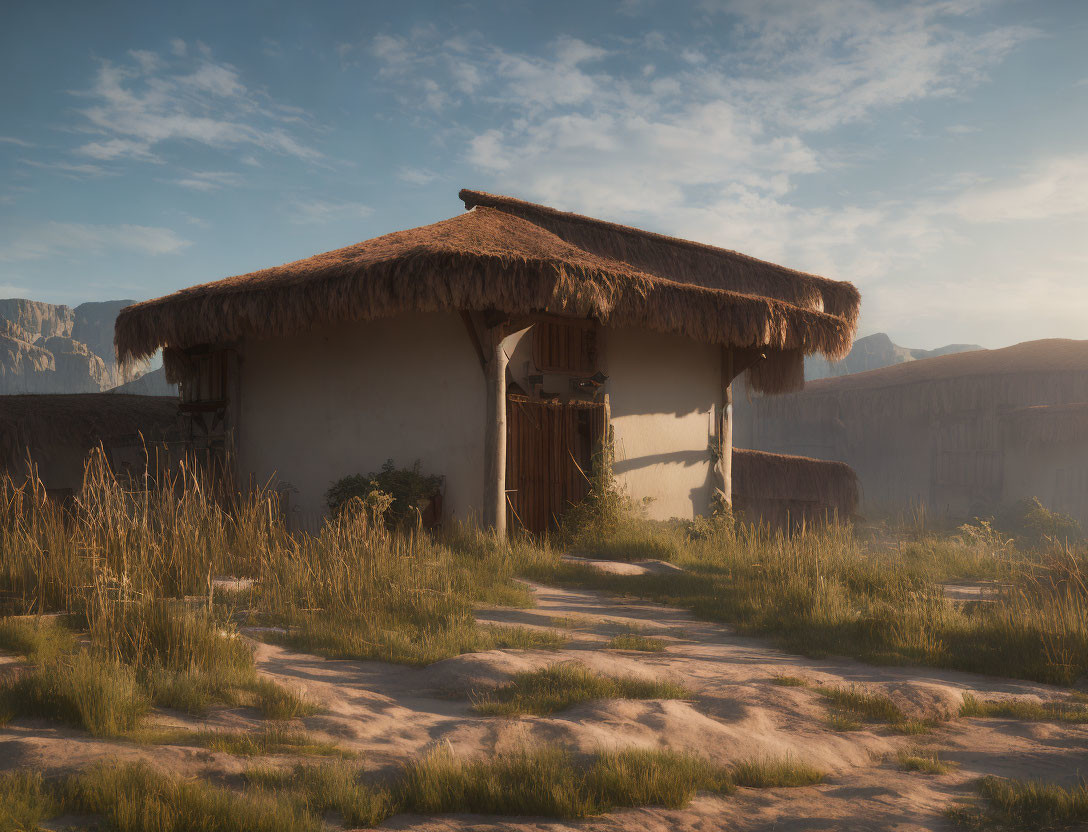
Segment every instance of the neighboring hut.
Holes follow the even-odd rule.
[[[859,498],[858,480],[854,471],[846,463],[814,459],[807,457],[739,449],[733,452],[733,507],[749,522],[792,528],[815,525],[837,520],[850,521],[857,511]]]
[[[297,262],[190,288],[123,309],[116,322],[116,346],[121,360],[139,360],[162,348],[168,380],[182,384],[182,410],[197,445],[234,450],[238,475],[277,476],[302,521],[323,513],[323,492],[340,476],[377,469],[388,457],[404,467],[419,458],[424,471],[445,476],[444,507],[458,518],[475,517],[502,532],[509,520],[541,531],[584,493],[584,472],[609,434],[614,440],[616,475],[635,499],[652,498],[650,514],[660,518],[703,514],[716,499],[731,500],[731,381],[745,371],[752,388],[779,394],[803,386],[803,356],[818,352],[835,359],[848,353],[855,330],[860,298],[854,286],[791,270],[733,252],[479,192],[461,191],[467,212],[432,225],[394,233]]]
[[[50,495],[62,497],[72,494],[82,483],[85,462],[92,449],[102,445],[111,468],[117,473],[143,471],[146,462],[145,443],[154,455],[156,444],[177,442],[177,398],[103,393],[76,394],[0,395],[0,470],[21,483],[28,475],[28,460],[33,462],[37,475]]]
[[[923,503],[929,510],[957,518],[992,512],[1004,504],[1035,495],[1046,503],[1083,518],[1088,511],[1088,495],[1083,489],[1088,470],[1088,419],[1083,402],[1088,402],[1088,341],[1052,339],[1024,343],[1003,349],[976,351],[925,359],[848,376],[811,382],[804,392],[782,397],[753,399],[740,432],[747,444],[764,450],[846,461],[858,472],[865,513],[899,509]]]

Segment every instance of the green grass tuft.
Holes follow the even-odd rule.
[[[613,637],[607,645],[608,649],[629,650],[647,652],[663,652],[666,646],[663,640],[650,637],[634,632],[626,632]]]
[[[325,826],[294,801],[263,791],[239,793],[203,782],[160,773],[145,764],[111,765],[104,764],[73,777],[68,784],[65,802],[69,810],[83,814],[101,815],[115,832],[189,832],[193,830],[216,830],[220,832],[320,832]]]
[[[306,699],[300,694],[268,678],[261,678],[256,681],[251,689],[256,707],[266,719],[279,720],[287,720],[314,715],[320,711],[319,707]]]
[[[828,700],[833,708],[868,722],[897,723],[907,720],[905,714],[890,698],[881,694],[854,687],[835,687],[827,686],[816,689],[820,696]]]
[[[731,793],[735,788],[730,771],[695,756],[666,750],[631,749],[625,751],[602,754],[595,759],[587,775],[588,789],[598,807],[602,810],[624,806],[656,805],[671,808],[681,808],[689,802],[698,790],[721,794]]]
[[[810,687],[811,683],[807,680],[800,677],[785,675],[775,675],[771,680],[773,684],[786,687]]]
[[[825,773],[810,765],[788,756],[782,759],[761,759],[739,763],[732,769],[732,777],[737,786],[756,788],[796,787],[814,785],[822,782]]]
[[[676,683],[605,676],[574,662],[564,662],[537,670],[515,674],[511,681],[477,697],[474,706],[476,712],[486,715],[512,716],[525,714],[542,715],[553,713],[583,702],[604,699],[682,699],[691,695],[684,687]]]
[[[860,730],[864,727],[862,723],[855,719],[845,714],[838,712],[830,712],[826,720],[827,727],[831,730],[839,732],[848,732]]]
[[[397,791],[397,804],[401,811],[428,814],[463,812],[497,815],[537,815],[551,817],[578,818],[599,813],[600,809],[587,792],[582,776],[569,753],[552,748],[530,752],[501,755],[485,760],[464,760],[447,751],[439,749],[405,766]]]
[[[481,652],[493,649],[557,649],[569,642],[569,637],[555,631],[519,627],[477,624],[474,619],[467,618],[424,627],[392,621],[383,627],[369,621],[337,621],[314,617],[301,619],[297,626],[289,628],[286,633],[267,632],[264,637],[271,641],[299,650],[338,659],[375,660],[422,666],[467,652]]]
[[[13,716],[41,717],[59,720],[84,729],[97,736],[118,736],[134,729],[151,706],[131,667],[96,657],[85,651],[78,653],[32,669],[0,682],[0,711]]]
[[[27,832],[38,829],[40,822],[55,816],[60,811],[60,807],[52,791],[45,782],[40,772],[21,770],[0,773],[0,832]]]
[[[291,795],[301,801],[309,812],[319,816],[327,812],[336,812],[347,826],[374,827],[392,814],[395,809],[388,789],[360,783],[358,767],[339,761],[316,765],[296,765],[288,769],[281,769],[266,767],[251,769],[245,773],[246,780],[257,787],[277,793]]]
[[[213,751],[246,757],[272,755],[323,756],[351,757],[353,753],[330,742],[321,740],[306,732],[288,729],[278,725],[271,725],[263,730],[254,732],[223,730],[192,731],[188,730],[155,730],[135,732],[128,737],[137,742],[151,744],[201,747]]]
[[[897,760],[900,770],[927,774],[940,775],[949,773],[959,766],[955,763],[941,760],[936,752],[931,753],[920,750],[915,751],[901,751],[897,756]]]
[[[1065,702],[1035,702],[1027,700],[1016,699],[984,701],[979,699],[972,694],[965,692],[960,713],[962,717],[991,717],[1017,719],[1028,721],[1045,721],[1084,724],[1088,723],[1088,706],[1072,699]]]
[[[837,687],[828,686],[815,688],[816,692],[828,701],[830,710],[828,722],[833,731],[852,731],[861,729],[865,723],[887,724],[893,732],[906,735],[916,735],[928,733],[935,727],[933,721],[909,718],[895,702],[885,695],[856,687]]]
[[[988,776],[979,781],[978,789],[983,806],[954,806],[946,812],[953,822],[964,828],[980,830],[1023,830],[1064,829],[1088,822],[1088,787],[1083,785],[1067,788],[1054,784],[1037,781],[1021,781]]]
[[[62,656],[74,652],[78,644],[73,633],[57,621],[55,617],[41,618],[19,618],[7,617],[0,619],[0,650],[9,652],[26,657],[28,661],[37,664],[54,662]]]

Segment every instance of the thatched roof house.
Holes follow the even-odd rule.
[[[847,461],[859,474],[866,509],[901,508],[910,503],[924,503],[932,510],[956,516],[984,513],[1021,497],[1036,496],[1088,518],[1088,486],[1069,486],[1088,465],[1088,340],[1047,339],[996,350],[982,350],[930,358],[862,373],[811,382],[801,394],[755,399],[742,429],[746,442],[763,449]]]
[[[655,453],[685,453],[687,457],[647,464],[682,466],[687,515],[706,503],[707,480],[713,477],[706,427],[709,414],[720,422],[725,387],[745,370],[753,388],[770,394],[798,389],[803,383],[803,356],[817,352],[835,358],[848,353],[856,326],[860,295],[852,285],[788,269],[730,251],[558,211],[523,201],[466,190],[460,194],[468,211],[432,225],[393,233],[311,258],[193,287],[124,309],[115,324],[119,358],[137,361],[163,347],[168,378],[181,383],[187,407],[210,437],[231,434],[236,445],[242,469],[268,474],[274,469],[298,491],[300,505],[314,511],[331,478],[371,469],[387,455],[446,475],[448,503],[460,514],[481,509],[487,522],[502,526],[507,490],[514,509],[532,487],[527,479],[512,490],[504,481],[508,391],[530,402],[610,406],[619,455],[653,448],[638,414],[693,418],[702,426],[698,443],[689,424]],[[552,446],[573,440],[534,436],[518,435],[545,448],[517,448],[515,454],[566,457]],[[301,394],[318,396],[296,419],[286,420],[287,399]],[[355,426],[337,422],[345,408],[369,411]],[[558,419],[554,431],[584,433],[592,428]],[[644,465],[626,476],[635,492],[648,471]],[[568,495],[552,494],[545,513],[555,515]],[[536,464],[521,466],[524,477],[549,476]],[[660,396],[679,383],[683,394],[672,402]],[[672,495],[662,513],[681,511]],[[437,430],[446,434],[444,443],[424,435]],[[302,434],[287,442],[284,429]],[[487,474],[475,469],[485,457]]]
[[[19,481],[28,474],[28,460],[33,462],[38,476],[48,491],[61,494],[73,492],[81,484],[85,460],[91,450],[101,445],[105,450],[108,462],[118,471],[141,463],[145,447],[179,441],[177,398],[103,393],[74,394],[0,395],[0,470]]]

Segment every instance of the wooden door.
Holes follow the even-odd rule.
[[[523,527],[531,532],[540,533],[554,527],[561,516],[569,507],[581,501],[587,494],[594,455],[601,447],[604,430],[604,405],[599,403],[534,401],[522,396],[509,396],[507,400],[507,461],[506,482],[509,527]]]

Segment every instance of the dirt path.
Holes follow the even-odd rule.
[[[791,656],[675,609],[593,593],[532,585],[537,607],[529,610],[490,609],[479,612],[481,621],[565,630],[573,637],[569,645],[560,651],[497,651],[459,656],[421,669],[367,662],[328,660],[266,644],[256,645],[260,670],[322,704],[326,713],[303,720],[306,728],[361,753],[368,769],[387,770],[441,742],[466,756],[555,742],[582,753],[635,746],[691,751],[722,763],[790,754],[830,773],[823,785],[797,789],[741,790],[727,798],[700,796],[685,810],[638,809],[580,823],[459,817],[428,819],[400,816],[387,822],[388,828],[430,830],[817,830],[821,829],[892,830],[947,829],[942,811],[955,799],[970,794],[972,781],[984,774],[1041,778],[1068,783],[1088,769],[1088,727],[998,719],[950,720],[929,735],[899,736],[882,727],[841,733],[828,728],[826,701],[810,688],[776,686],[775,675],[800,676],[814,685],[860,685],[889,695],[907,712],[922,718],[954,717],[967,690],[988,698],[1014,695],[1053,699],[1058,694],[1047,686],[930,669],[876,667],[842,659],[815,660]],[[608,701],[585,704],[549,717],[485,718],[472,713],[468,697],[472,691],[504,681],[512,672],[574,659],[603,672],[682,681],[695,695],[691,701]],[[20,721],[0,733],[0,767],[28,765],[65,769],[99,757],[144,758],[180,771],[231,777],[250,763],[228,755],[187,748],[137,746],[91,739],[81,733]],[[939,750],[941,759],[961,765],[953,774],[937,776],[900,772],[896,752],[914,747]],[[259,727],[256,714],[240,709],[216,713],[202,723],[178,716],[159,717],[165,723],[195,727]],[[610,637],[633,628],[667,643],[662,653],[608,650]]]

